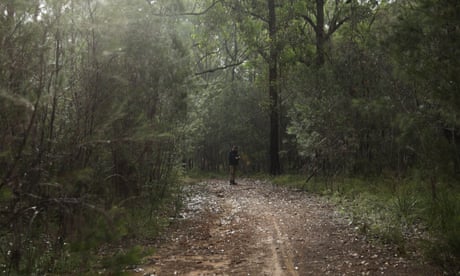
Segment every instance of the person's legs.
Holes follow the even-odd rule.
[[[230,184],[235,184],[235,176],[236,166],[232,165],[230,165]]]

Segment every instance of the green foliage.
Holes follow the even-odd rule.
[[[5,189],[0,189],[0,202],[7,202],[13,198],[13,194],[12,190],[8,188],[3,188]]]
[[[426,92],[432,93],[435,98],[441,100],[450,113],[458,109],[459,100],[455,91],[458,91],[459,71],[458,55],[459,43],[454,37],[458,37],[460,22],[457,15],[460,10],[457,1],[422,0],[413,3],[409,2],[410,7],[401,4],[407,12],[399,17],[399,21],[395,25],[395,32],[393,37],[396,42],[394,45],[397,51],[398,58],[401,62],[405,62],[404,67],[409,70],[410,76],[418,79],[429,87],[431,91]]]
[[[305,185],[305,177],[301,175],[289,174],[286,174],[278,176],[275,177],[270,181],[277,185],[282,186],[298,189],[302,189]]]
[[[435,201],[427,190],[427,182],[416,178],[403,180],[387,179],[380,178],[366,179],[347,178],[335,184],[336,190],[332,191],[323,185],[317,186],[312,179],[305,188],[309,191],[313,191],[319,194],[323,194],[333,202],[341,212],[357,230],[379,241],[396,245],[400,254],[408,254],[425,249],[425,256],[443,266],[446,271],[453,272],[458,272],[460,224],[460,218],[459,191],[448,186],[439,187],[440,193]],[[303,178],[302,176],[285,176],[274,180],[275,183],[293,187],[297,186]]]
[[[0,208],[6,212],[0,213],[0,234],[1,262],[9,273],[40,274],[52,273],[67,274],[82,274],[88,271],[101,247],[146,233],[157,235],[169,214],[165,206],[178,206],[179,185],[176,171],[178,138],[182,133],[178,126],[185,116],[190,71],[188,47],[174,30],[182,23],[173,19],[166,20],[153,15],[161,7],[140,0],[127,2],[116,1],[76,1],[63,5],[62,1],[48,1],[41,3],[26,1],[11,1],[0,8]],[[168,8],[182,10],[179,1]],[[146,209],[140,214],[132,215],[137,211]]]
[[[416,105],[408,105],[410,113],[400,115],[401,138],[407,138],[404,143],[414,151],[420,164],[431,178],[455,178],[458,173],[458,148],[456,144],[457,137],[456,130],[459,125],[458,119],[459,101],[458,95],[459,71],[458,56],[459,42],[453,37],[458,37],[460,22],[457,15],[460,8],[456,1],[422,0],[424,1],[409,1],[396,4],[393,8],[401,10],[397,20],[392,22],[392,32],[388,38],[392,55],[397,62],[397,68],[398,77],[405,82],[413,98],[417,99]]]
[[[428,199],[425,204],[424,214],[429,223],[430,229],[433,233],[434,239],[430,242],[428,247],[430,256],[432,258],[452,273],[456,273],[459,268],[460,252],[460,193],[452,191],[451,189],[446,189],[441,192],[436,200]]]
[[[197,168],[216,171],[226,171],[227,155],[231,145],[235,144],[239,146],[242,157],[239,168],[244,171],[250,171],[261,170],[266,163],[265,152],[268,141],[268,133],[267,129],[259,126],[268,125],[268,120],[259,99],[263,97],[262,91],[238,80],[230,81],[231,85],[226,86],[224,81],[218,81],[215,85],[203,90],[196,98],[191,98],[189,106],[192,116],[186,130],[187,148],[183,150],[187,157],[193,160]]]
[[[420,215],[421,205],[420,195],[420,191],[417,191],[415,186],[410,184],[406,184],[400,187],[399,187],[391,201],[392,203],[393,212],[398,219],[402,222],[409,225],[413,223]]]
[[[104,267],[106,272],[112,275],[126,275],[122,272],[126,269],[126,267],[141,263],[142,257],[149,253],[143,251],[145,250],[140,246],[135,246],[129,250],[123,249],[111,256],[106,257],[101,261]]]

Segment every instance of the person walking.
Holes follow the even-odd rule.
[[[236,171],[240,157],[238,153],[238,148],[237,146],[233,146],[229,153],[229,158],[230,176],[230,185],[236,185],[235,178]]]

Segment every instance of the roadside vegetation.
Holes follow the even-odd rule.
[[[382,243],[395,247],[397,253],[403,256],[421,257],[443,267],[448,274],[456,274],[459,268],[460,244],[460,191],[454,190],[449,186],[441,187],[437,198],[433,199],[430,194],[430,185],[422,179],[415,177],[406,180],[377,178],[338,178],[333,180],[322,178],[313,178],[307,183],[305,175],[283,175],[273,179],[273,183],[304,192],[313,193],[323,196],[336,206],[336,210],[361,232],[374,242]]]

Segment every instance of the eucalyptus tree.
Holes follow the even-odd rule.
[[[325,60],[325,44],[336,30],[346,22],[350,20],[350,14],[346,13],[346,9],[352,1],[338,1],[316,0],[314,1],[298,1],[293,4],[295,12],[306,24],[300,30],[306,35],[308,35],[307,27],[310,27],[313,31],[315,35],[316,59],[316,63],[320,66],[324,64]]]
[[[391,111],[392,103],[387,106],[391,84],[393,80],[388,58],[378,42],[379,32],[375,25],[382,17],[384,4],[376,5],[369,2],[345,1],[296,2],[292,9],[296,17],[290,28],[299,35],[289,37],[289,51],[291,59],[299,61],[291,66],[289,83],[293,96],[288,100],[290,121],[288,125],[289,142],[287,146],[298,150],[304,165],[308,167],[309,175],[320,171],[328,175],[344,174],[348,172],[363,173],[376,173],[383,164],[392,163],[389,158],[386,163],[383,160],[390,151],[379,151],[381,139],[392,139],[380,137],[381,133],[391,134],[391,122],[384,119]],[[371,162],[377,160],[383,162],[379,164]]]
[[[278,39],[277,37],[278,31],[276,11],[275,0],[267,0],[268,10],[268,22],[269,44],[269,50],[268,69],[269,73],[268,80],[269,92],[270,126],[270,147],[269,151],[270,155],[270,172],[273,176],[281,173],[281,167],[279,157],[279,145],[280,147],[279,134],[280,130],[279,123],[279,119],[278,86],[278,67],[279,51],[277,43]]]
[[[282,103],[290,103],[281,99],[281,89],[292,90],[288,85],[293,82],[293,72],[299,68],[298,62],[304,63],[317,78],[312,81],[318,86],[314,89],[320,91],[321,75],[308,65],[316,64],[320,67],[325,63],[326,42],[331,40],[334,33],[347,22],[358,21],[361,16],[369,10],[366,5],[353,1],[346,2],[342,1],[264,1],[206,1],[202,8],[205,12],[195,37],[200,37],[200,42],[195,44],[198,51],[207,51],[202,53],[198,63],[204,78],[209,78],[212,72],[215,77],[217,70],[231,69],[234,78],[236,70],[248,65],[253,67],[256,83],[264,83],[268,96],[263,105],[267,110],[269,121],[269,142],[267,146],[270,163],[269,168],[270,173],[275,175],[281,172],[280,154],[281,150],[281,141],[286,123],[282,109]],[[228,51],[230,45],[237,45],[232,52]],[[232,34],[237,40],[230,40],[227,34]],[[309,81],[307,77],[300,77],[300,81]],[[317,48],[315,53],[310,50],[312,46]],[[288,99],[287,93],[284,98]]]
[[[198,83],[196,95],[190,103],[190,110],[196,121],[201,121],[200,131],[193,130],[193,137],[197,138],[195,142],[195,157],[202,168],[217,169],[225,163],[225,156],[231,144],[239,144],[243,146],[248,140],[243,129],[249,130],[246,122],[257,113],[243,114],[241,110],[249,103],[247,96],[257,91],[251,85],[254,69],[247,63],[250,53],[239,31],[241,21],[229,21],[229,11],[227,7],[222,5],[217,1],[208,1],[194,11],[184,13],[189,17],[195,28],[191,36],[193,41],[193,51],[196,62],[196,79]],[[259,139],[260,137],[250,137],[250,139]]]
[[[267,148],[269,159],[269,172],[275,175],[281,173],[281,166],[279,157],[280,147],[280,126],[279,77],[280,69],[278,65],[282,48],[282,43],[279,38],[279,27],[287,24],[288,17],[281,17],[283,22],[278,22],[276,17],[282,14],[281,8],[286,7],[288,3],[271,1],[217,1],[209,2],[209,6],[214,6],[207,13],[207,27],[201,26],[201,30],[207,29],[214,35],[210,35],[205,31],[208,39],[213,41],[209,44],[205,44],[209,53],[216,54],[215,65],[208,64],[208,69],[201,70],[209,77],[209,73],[221,69],[232,68],[232,77],[237,72],[249,85],[247,89],[258,90],[263,87],[268,92],[265,100],[260,101],[268,114],[269,124],[269,134]],[[229,40],[224,37],[230,32],[237,40]],[[227,50],[229,45],[233,45],[231,53]]]

